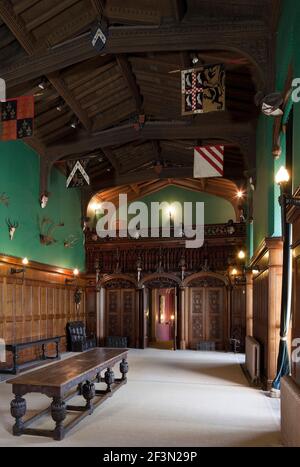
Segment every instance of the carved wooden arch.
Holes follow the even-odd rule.
[[[117,282],[130,282],[136,289],[138,286],[136,279],[129,275],[125,274],[117,273],[119,274],[115,274],[105,275],[99,282],[99,286],[105,288],[106,285],[110,282],[116,281]]]
[[[196,273],[189,276],[184,280],[182,285],[185,287],[189,287],[189,284],[193,282],[195,280],[209,278],[215,279],[219,280],[223,282],[225,286],[229,286],[229,281],[227,277],[223,275],[218,273],[208,272],[203,271],[203,272]]]
[[[256,86],[257,91],[264,90],[265,87],[271,72],[270,67],[270,60],[268,54],[268,49],[267,38],[262,38],[262,37],[252,42],[249,38],[245,39],[243,46],[232,46],[228,45],[217,44],[213,46],[206,47],[207,50],[211,49],[220,50],[225,50],[235,52],[240,54],[249,60],[249,61],[253,66],[255,71],[253,74],[253,79]]]
[[[173,281],[176,285],[181,286],[182,284],[182,282],[180,278],[173,274],[169,273],[160,273],[156,272],[148,275],[142,278],[141,282],[140,280],[140,285],[141,287],[144,286],[149,282],[154,281],[152,280],[166,279],[170,281]]]

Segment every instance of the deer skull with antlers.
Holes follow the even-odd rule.
[[[15,233],[19,226],[19,223],[14,221],[13,223],[10,219],[6,219],[6,222],[8,227],[10,240],[12,241],[14,237]]]

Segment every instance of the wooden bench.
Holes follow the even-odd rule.
[[[127,381],[128,365],[127,361],[128,349],[123,350],[102,348],[96,348],[57,363],[51,364],[46,367],[23,375],[6,382],[12,385],[12,389],[15,396],[11,403],[11,414],[16,420],[13,430],[13,435],[18,436],[25,434],[52,437],[56,440],[62,440],[67,432],[71,430],[81,419],[93,413],[94,408],[101,404]],[[23,396],[33,392],[44,394],[53,399],[51,406],[28,420],[23,421],[26,411],[26,401]],[[47,430],[28,427],[32,423],[50,411],[52,417],[56,424],[54,430]],[[74,406],[65,404],[76,395],[82,395],[86,402],[84,406]],[[68,412],[81,412],[65,426],[64,421]],[[115,379],[113,368],[120,361],[121,378]],[[96,390],[95,382],[106,382],[106,390]],[[101,377],[101,372],[105,370],[104,378]],[[95,398],[99,399],[94,403]]]
[[[5,346],[6,352],[11,352],[13,356],[13,366],[10,368],[1,368],[0,373],[7,374],[18,374],[22,370],[28,368],[29,365],[40,363],[46,360],[60,360],[60,343],[62,336],[47,337],[39,336],[41,337],[22,338],[5,342]],[[37,358],[28,362],[26,362],[20,365],[18,361],[19,357],[19,352],[23,350],[32,347],[40,347],[42,352],[41,358]],[[56,348],[56,355],[52,357],[48,356],[46,352],[46,347],[50,344],[55,344]]]

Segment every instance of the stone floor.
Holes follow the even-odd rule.
[[[271,399],[260,390],[249,387],[240,366],[241,357],[230,353],[185,351],[148,350],[131,350],[129,356],[130,371],[128,384],[119,390],[115,395],[96,410],[92,416],[86,418],[70,432],[62,442],[56,442],[51,439],[29,436],[16,438],[11,435],[13,420],[10,415],[11,386],[4,382],[0,384],[0,446],[100,446],[113,447],[164,446],[168,447],[183,446],[280,446],[280,415],[279,400]],[[49,401],[45,396],[35,394],[26,396],[28,409],[41,409],[46,407]],[[38,424],[44,428],[52,426],[52,419],[47,417]]]

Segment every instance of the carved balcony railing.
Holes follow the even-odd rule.
[[[86,233],[86,257],[87,269],[88,273],[95,273],[97,269],[101,274],[124,273],[137,274],[138,268],[145,273],[158,272],[181,272],[183,267],[186,271],[195,272],[207,269],[211,271],[226,271],[230,265],[235,263],[239,249],[245,248],[246,232],[246,225],[242,223],[233,225],[223,224],[205,226],[205,242],[202,248],[185,248],[185,237],[177,238],[142,238],[138,239],[128,238],[115,238],[99,239],[95,232],[90,231]]]
[[[180,240],[184,241],[188,239],[185,235],[183,228],[181,233],[181,229],[172,227],[168,228],[163,228],[161,227],[155,231],[156,235],[157,236],[153,237],[151,229],[147,229],[147,231],[143,231],[143,235],[136,237],[130,236],[126,230],[116,230],[114,237],[108,235],[103,238],[99,238],[95,229],[86,231],[86,243],[100,243],[119,242],[121,241],[126,242],[131,241],[136,243],[138,241],[152,241],[159,238],[161,241]],[[245,222],[237,223],[230,222],[226,224],[210,224],[204,226],[204,238],[237,238],[246,236],[246,226]],[[196,226],[190,227],[195,230]]]

